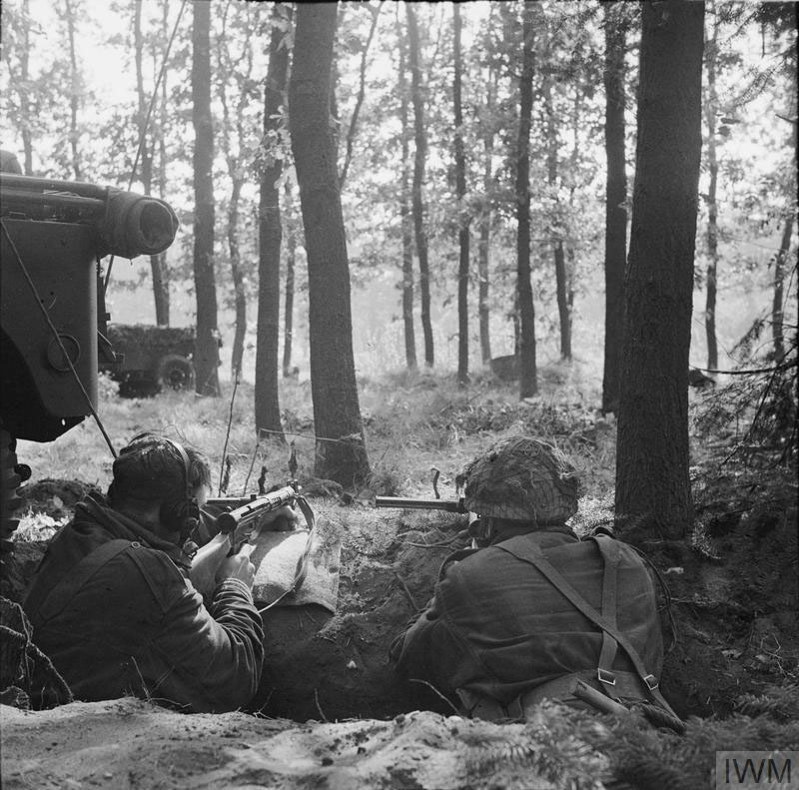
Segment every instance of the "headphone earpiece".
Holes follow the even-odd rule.
[[[164,522],[172,526],[179,531],[182,542],[189,538],[196,530],[200,522],[200,508],[192,487],[190,477],[191,464],[188,455],[183,447],[178,443],[168,438],[164,437],[177,453],[182,461],[183,475],[185,486],[184,500],[163,505],[161,509],[161,517]]]

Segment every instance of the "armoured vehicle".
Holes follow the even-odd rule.
[[[119,392],[122,397],[153,394],[157,391],[190,389],[194,383],[195,373],[192,360],[195,346],[195,327],[162,327],[138,324],[108,324],[106,336],[114,350],[116,359],[112,362],[101,360],[100,369],[120,384]]]
[[[30,475],[30,469],[16,460],[16,439],[50,442],[95,412],[97,402],[98,358],[110,363],[114,358],[113,349],[103,333],[108,317],[105,311],[100,263],[106,254],[124,257],[159,254],[173,242],[179,224],[173,210],[164,201],[112,188],[5,173],[0,174],[0,271],[1,275],[0,354],[0,555],[13,549],[11,536],[18,523],[12,516],[19,501],[15,489]],[[9,169],[5,155],[2,165]]]

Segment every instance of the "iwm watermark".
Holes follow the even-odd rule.
[[[799,751],[716,751],[715,786],[716,790],[739,788],[767,788],[775,790],[799,790]]]

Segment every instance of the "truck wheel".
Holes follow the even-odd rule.
[[[184,357],[177,355],[167,355],[161,359],[157,372],[157,381],[161,390],[181,390],[193,388],[194,383],[194,368],[190,361]]]

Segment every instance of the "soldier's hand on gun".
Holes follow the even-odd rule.
[[[218,581],[217,577],[222,564],[231,548],[230,536],[222,533],[216,535],[206,544],[198,550],[193,559],[189,577],[194,587],[204,596],[211,594]]]
[[[250,552],[245,549],[240,552],[224,559],[219,568],[216,578],[217,582],[220,582],[227,578],[236,578],[242,580],[251,588],[254,582],[256,570],[254,565],[250,560]]]
[[[266,513],[258,520],[256,528],[263,529],[267,531],[291,531],[295,529],[298,521],[298,516],[295,510],[289,504],[274,510]]]

